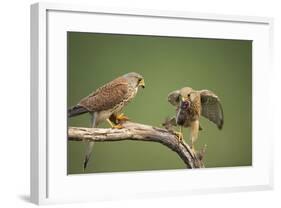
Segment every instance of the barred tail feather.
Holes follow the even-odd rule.
[[[73,107],[72,106],[69,110],[68,108],[68,117],[71,117],[86,113],[89,111],[85,108],[81,106],[77,105]]]
[[[93,141],[89,141],[87,145],[86,153],[83,165],[83,167],[84,173],[86,169],[92,153],[93,152],[93,148],[95,143]]]

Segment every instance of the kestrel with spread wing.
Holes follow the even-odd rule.
[[[222,106],[220,100],[217,95],[212,92],[208,90],[204,90],[196,91],[189,87],[185,87],[181,89],[171,92],[168,96],[168,100],[172,105],[176,106],[176,116],[169,120],[171,124],[180,126],[180,132],[177,132],[178,137],[181,142],[182,138],[183,140],[182,127],[186,127],[186,128],[190,127],[190,134],[191,146],[194,151],[194,143],[198,137],[198,133],[201,128],[199,123],[199,119],[201,115],[203,116],[217,125],[218,129],[222,129],[224,120],[223,111]]]
[[[121,76],[102,86],[92,93],[86,97],[81,100],[78,104],[68,110],[68,117],[71,117],[86,113],[91,113],[91,118],[92,128],[97,127],[102,121],[106,121],[110,124],[112,128],[122,128],[122,124],[115,124],[111,122],[109,118],[113,115],[117,121],[127,120],[127,117],[120,113],[124,106],[130,102],[136,95],[139,87],[144,88],[145,85],[143,76],[134,72],[132,72]],[[84,171],[86,168],[89,160],[93,149],[94,142],[89,142],[84,162]]]

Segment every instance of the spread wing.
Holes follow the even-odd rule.
[[[181,91],[177,90],[175,91],[174,91],[168,94],[168,102],[169,102],[173,105],[177,107],[179,105],[180,99],[180,92]]]
[[[97,89],[97,90],[88,96],[82,99],[79,103],[80,106],[82,106],[92,112],[95,111],[99,111],[112,109],[115,106],[119,104],[125,99],[129,96],[128,90],[129,88],[127,80],[121,77],[114,80]]]
[[[201,115],[202,115],[211,121],[216,124],[219,129],[222,129],[224,121],[223,111],[221,103],[217,95],[216,95],[212,92],[208,90],[202,90],[201,92],[200,90],[201,100]]]

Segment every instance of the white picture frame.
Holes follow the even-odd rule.
[[[251,17],[210,14],[203,14],[186,12],[101,8],[82,5],[43,3],[39,3],[31,5],[31,202],[39,204],[109,200],[127,198],[136,198],[171,195],[183,195],[191,193],[202,193],[259,190],[271,189],[273,185],[273,138],[267,129],[271,128],[272,114],[270,109],[271,103],[258,98],[261,95],[269,95],[270,77],[272,70],[271,64],[273,19],[262,17]],[[66,44],[66,31],[73,31],[155,35],[193,37],[239,39],[253,40],[253,158],[253,165],[249,167],[215,168],[191,170],[157,171],[83,175],[68,176],[66,170],[66,140],[53,142],[54,134],[62,138],[66,138]],[[264,108],[270,112],[262,117],[259,113]],[[55,98],[56,108],[52,105]],[[167,31],[167,26],[172,28]],[[184,29],[187,25],[189,30]],[[54,115],[58,116],[54,120]]]

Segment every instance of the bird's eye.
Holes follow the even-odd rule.
[[[142,79],[140,78],[139,77],[138,82],[141,82]]]
[[[188,94],[188,97],[190,97],[190,94]]]

